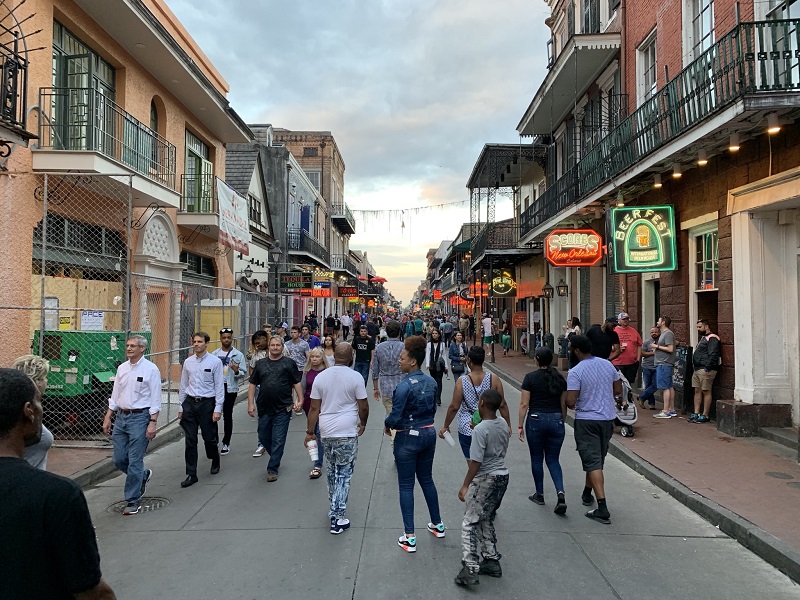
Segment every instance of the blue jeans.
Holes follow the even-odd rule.
[[[562,469],[559,462],[559,456],[565,436],[565,428],[561,413],[533,413],[539,418],[533,418],[529,412],[525,422],[525,432],[531,460],[531,468],[537,494],[543,494],[544,486],[544,475],[543,462],[546,463],[557,492],[564,492]]]
[[[356,362],[354,365],[354,370],[361,374],[363,376],[365,385],[366,386],[368,380],[370,368],[370,363]]]
[[[270,459],[267,466],[267,472],[272,473],[278,473],[285,446],[287,434],[291,417],[291,413],[284,410],[273,415],[265,414],[260,414],[258,418],[258,435],[259,441],[270,455]]]
[[[432,469],[437,437],[435,427],[428,427],[420,429],[400,431],[396,432],[393,450],[397,469],[400,505],[405,533],[410,534],[415,532],[414,523],[414,496],[415,476],[419,483],[426,501],[432,523],[437,524],[441,522],[438,494],[432,475]],[[410,435],[410,431],[418,431],[419,435]]]
[[[458,437],[459,442],[462,452],[468,461],[470,457],[470,452],[472,437],[463,434],[459,432]]]
[[[126,480],[124,488],[125,500],[130,503],[140,501],[144,470],[143,460],[149,441],[146,436],[146,432],[150,418],[149,411],[126,415],[120,412],[117,413],[113,429],[112,438],[114,448],[113,453],[113,461],[116,467],[126,475]]]
[[[656,369],[642,368],[642,379],[645,390],[639,395],[639,399],[643,402],[648,402],[651,406],[655,406],[655,399],[654,394],[657,389],[656,384]]]
[[[333,518],[342,519],[346,517],[346,507],[349,494],[350,485],[358,450],[358,437],[346,437],[344,438],[324,438],[324,451],[327,462],[327,482],[329,497],[329,517]]]

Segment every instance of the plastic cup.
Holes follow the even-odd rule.
[[[451,447],[455,447],[456,443],[454,439],[449,431],[444,432],[444,439]]]
[[[309,455],[312,461],[316,462],[319,457],[318,445],[316,440],[310,440],[306,445]]]

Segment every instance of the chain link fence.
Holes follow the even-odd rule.
[[[0,286],[0,319],[9,326],[10,341],[0,352],[2,365],[10,365],[16,357],[30,352],[48,360],[51,368],[43,401],[45,423],[60,443],[100,445],[111,443],[100,430],[118,365],[125,361],[125,341],[128,333],[141,333],[148,341],[147,357],[159,367],[162,379],[162,408],[159,429],[177,418],[180,365],[191,352],[191,333],[203,329],[212,337],[209,352],[218,347],[218,331],[225,326],[234,329],[235,345],[245,352],[249,347],[249,335],[263,325],[267,307],[261,294],[157,278],[134,273],[131,265],[139,227],[134,208],[131,175],[107,176],[80,174],[18,174],[1,178],[3,194],[12,194],[19,206],[14,223],[14,237],[7,264],[1,267],[5,286]]]

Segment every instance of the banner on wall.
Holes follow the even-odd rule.
[[[677,270],[677,262],[674,211],[672,206],[617,207],[611,210],[609,226],[613,240],[609,249],[613,256],[613,270],[618,273],[639,273]]]
[[[247,200],[238,194],[223,181],[217,178],[217,193],[220,223],[219,242],[244,255],[249,255],[249,244],[251,240],[249,225],[249,206]]]

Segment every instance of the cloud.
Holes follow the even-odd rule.
[[[230,102],[248,123],[260,122],[297,130],[331,130],[345,161],[345,199],[352,208],[401,207],[437,204],[467,198],[466,182],[484,143],[519,141],[515,128],[546,72],[545,42],[550,36],[543,19],[550,13],[545,3],[515,0],[493,3],[477,0],[340,0],[336,2],[286,2],[282,0],[229,0],[217,3],[169,0],[170,7],[231,85]],[[378,271],[400,269],[398,244],[404,253],[417,252],[418,261],[402,261],[402,268],[411,269],[405,277],[418,282],[425,274],[425,251],[443,239],[451,239],[469,216],[468,208],[428,213],[425,223],[415,222],[414,235],[383,235],[382,263],[369,256]],[[351,240],[352,248],[365,249],[375,240],[360,231]],[[412,288],[396,289],[389,283],[394,294],[408,301]]]

